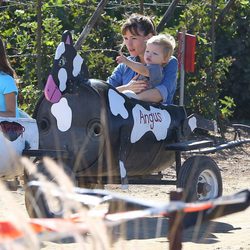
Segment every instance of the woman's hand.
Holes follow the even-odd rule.
[[[143,80],[131,80],[128,85],[129,90],[130,90],[136,93],[137,94],[142,92],[146,90],[146,88],[147,90],[149,85],[147,81]]]
[[[128,84],[117,87],[117,90],[120,92],[122,92],[127,90],[132,91],[137,94],[142,92],[146,90],[147,88],[148,90],[149,85],[147,81],[143,80],[137,80],[137,79],[139,75],[136,75]]]

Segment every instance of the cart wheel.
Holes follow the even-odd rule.
[[[42,190],[40,187],[36,186],[30,186],[26,184],[29,182],[38,180],[37,178],[32,175],[28,175],[26,171],[24,176],[25,176],[24,180],[25,184],[25,203],[26,209],[28,213],[31,218],[59,218],[63,217],[64,212],[64,207],[63,202],[60,198],[48,195],[47,196],[46,191]],[[38,165],[37,163],[37,172],[47,177],[48,181],[49,182],[53,182],[56,180],[50,174],[44,166],[43,163],[39,163]]]
[[[185,201],[205,200],[212,199],[222,195],[222,179],[220,171],[217,165],[213,159],[207,156],[194,156],[187,159],[182,166],[179,172],[177,180],[177,187],[183,188],[184,195]]]

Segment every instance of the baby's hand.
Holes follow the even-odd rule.
[[[116,60],[118,64],[123,63],[125,63],[127,59],[121,52],[120,55],[116,57]]]

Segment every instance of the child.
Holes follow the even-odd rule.
[[[17,102],[18,90],[15,81],[14,77],[16,76],[15,72],[10,65],[9,61],[8,61],[6,52],[4,44],[0,36],[0,116],[5,117],[17,117],[19,116],[17,106]]]
[[[116,58],[118,64],[123,63],[125,64],[134,71],[138,73],[139,75],[137,79],[142,79],[147,78],[149,84],[149,88],[153,88],[162,81],[163,75],[163,66],[167,64],[170,58],[173,54],[175,46],[175,39],[171,35],[167,34],[160,34],[151,37],[146,43],[146,49],[144,55],[144,60],[146,64],[145,65],[139,62],[133,61],[126,57],[122,54]]]

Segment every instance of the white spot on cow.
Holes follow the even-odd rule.
[[[120,173],[121,178],[125,178],[127,174],[126,175],[126,170],[124,166],[124,163],[121,161],[119,161]]]
[[[69,35],[67,35],[66,44],[71,45],[71,40]]]
[[[58,60],[65,51],[65,45],[62,41],[58,46],[56,50],[55,56],[55,60]]]
[[[171,121],[171,119],[170,115],[168,111],[155,108],[151,106],[149,111],[142,107],[142,106],[138,104],[133,108],[132,112],[134,121],[134,125],[131,134],[131,143],[135,143],[136,142],[146,133],[150,131],[154,134],[157,140],[164,140],[167,136],[168,129],[170,125]]]
[[[73,71],[72,73],[75,78],[80,72],[83,61],[83,58],[78,54],[77,54],[74,59],[73,62]]]
[[[68,104],[68,103],[67,99],[63,97],[64,98],[61,98],[59,102],[52,105],[51,110],[51,112],[54,116],[56,118],[57,124],[58,129],[63,132],[67,131],[71,126],[72,120],[72,111]]]
[[[58,73],[59,84],[59,88],[62,93],[66,88],[67,76],[67,71],[63,68],[61,68]]]
[[[124,190],[128,189],[128,183],[127,176],[127,172],[123,162],[121,161],[119,161],[120,170],[121,182],[122,185],[121,186],[122,189]]]
[[[124,106],[125,100],[122,96],[112,89],[109,89],[108,94],[108,95],[110,106],[111,113],[116,116],[119,114],[121,115],[123,119],[127,119],[128,117],[128,112]]]
[[[196,127],[197,129],[197,119],[195,117],[192,117],[188,120],[188,124],[192,132]]]

